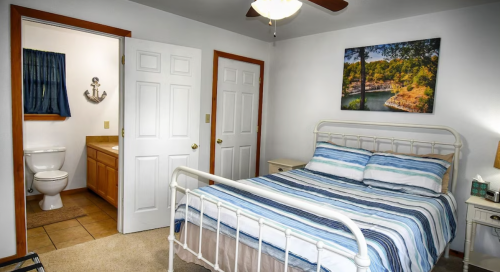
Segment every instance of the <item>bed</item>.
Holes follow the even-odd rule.
[[[181,259],[199,264],[214,271],[430,271],[442,255],[447,255],[449,242],[453,240],[456,230],[456,202],[450,191],[435,197],[416,195],[373,187],[357,181],[307,169],[294,170],[236,182],[186,167],[180,167],[174,171],[171,182],[171,198],[172,218],[169,238],[170,246]],[[335,137],[346,146],[349,138],[354,139],[359,147],[371,141],[373,150],[378,150],[382,142],[389,143],[393,152],[398,144],[406,142],[412,154],[427,145],[433,153],[450,147],[458,155],[462,144],[457,132],[448,127],[399,124],[354,122],[329,120],[320,122],[314,130],[315,147],[321,137],[331,140]],[[454,140],[450,142],[386,137],[379,134],[375,136],[321,130],[336,124],[434,130],[451,134]],[[217,185],[200,188],[192,191],[181,187],[175,182],[180,173],[195,175],[216,181]],[[458,159],[455,158],[452,165],[451,190],[456,186]],[[173,250],[169,250],[169,271],[173,271]]]

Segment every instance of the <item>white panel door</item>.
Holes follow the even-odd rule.
[[[142,40],[125,38],[125,64],[124,151],[124,165],[123,232],[128,233],[169,226],[170,219],[170,192],[169,185],[172,172],[178,166],[186,166],[198,169],[198,149],[191,146],[199,143],[200,90],[201,72],[201,50]],[[198,188],[198,179],[182,176],[178,180],[181,186],[192,189]]]
[[[250,178],[255,176],[256,162],[257,138],[259,87],[260,66],[258,65],[219,57],[218,74],[217,100],[216,135],[215,158],[215,165],[214,174],[233,180]]]

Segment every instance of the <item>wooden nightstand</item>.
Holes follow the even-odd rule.
[[[498,271],[500,264],[500,259],[474,251],[474,242],[477,224],[480,224],[496,228],[500,228],[500,204],[492,202],[476,196],[472,196],[466,201],[467,205],[467,223],[466,236],[465,251],[463,271],[467,272],[469,264],[491,271]]]
[[[303,168],[307,163],[300,161],[288,159],[278,159],[274,160],[268,161],[269,165],[269,174],[274,174],[280,172],[289,171],[294,169]]]

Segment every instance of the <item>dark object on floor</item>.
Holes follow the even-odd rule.
[[[46,211],[39,212],[30,214],[27,215],[27,229],[30,229],[51,224],[72,219],[80,217],[87,215],[84,210],[77,206],[68,206],[70,207],[63,206],[62,208],[54,210]]]
[[[439,261],[432,271],[433,272],[456,272],[463,271],[463,259],[458,257],[452,256],[451,256],[447,259],[443,257],[439,259]],[[487,270],[481,269],[481,268],[470,265],[469,268],[469,272],[488,272]]]
[[[10,261],[6,262],[0,264],[0,268],[2,267],[6,267],[17,263],[16,267],[11,271],[21,272],[25,272],[35,270],[38,272],[43,272],[45,271],[43,265],[40,260],[38,254],[31,252],[26,255],[26,256],[14,259]],[[24,262],[30,259],[32,260],[34,264],[24,267],[23,266]]]

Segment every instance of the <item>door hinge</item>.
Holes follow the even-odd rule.
[[[259,133],[259,126],[257,126],[256,132]]]
[[[122,128],[122,137],[124,137],[124,128]]]
[[[122,55],[121,61],[124,66],[125,63],[125,55]]]

